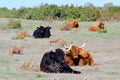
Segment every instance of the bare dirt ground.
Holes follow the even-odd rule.
[[[32,37],[28,37],[24,39],[21,39],[15,40],[11,38],[18,32],[22,30],[17,30],[10,29],[6,30],[0,29],[0,80],[119,80],[120,78],[120,23],[116,22],[115,23],[111,23],[107,22],[105,26],[106,28],[107,26],[108,31],[107,33],[89,32],[88,31],[88,26],[95,23],[96,22],[79,22],[80,28],[79,27],[79,32],[71,33],[71,31],[65,32],[60,31],[59,28],[65,22],[59,21],[55,21],[47,23],[48,24],[52,27],[51,31],[52,35],[50,38],[39,39],[35,39]],[[69,46],[71,41],[74,42],[72,43],[79,46],[81,45],[85,42],[87,42],[87,45],[83,48],[89,51],[92,55],[95,63],[96,64],[98,65],[91,66],[85,65],[87,66],[73,66],[72,68],[76,70],[81,71],[82,73],[78,75],[79,74],[54,74],[41,72],[37,72],[24,70],[17,69],[25,62],[27,62],[31,60],[31,65],[35,65],[39,66],[40,62],[42,57],[45,52],[50,50],[49,41],[49,40],[54,39],[58,39],[56,38],[61,38],[66,40],[68,42],[68,46]],[[43,22],[39,21],[33,21],[23,20],[22,23],[23,27],[25,27],[21,29],[24,30],[26,30],[31,33],[31,36],[36,26],[34,25],[43,25]],[[16,55],[10,56],[9,53],[9,49],[10,51],[13,45],[22,46],[24,46],[24,50],[22,55],[14,54]],[[63,48],[57,44],[54,43],[52,46],[54,47],[52,48]],[[5,23],[6,19],[4,22],[0,21],[1,24]]]

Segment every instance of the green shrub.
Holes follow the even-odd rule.
[[[97,33],[107,33],[107,29],[101,29],[97,31],[99,32]]]
[[[24,36],[16,36],[11,39],[24,39],[26,37]]]
[[[21,21],[20,20],[16,20],[10,19],[8,25],[6,26],[10,29],[17,29],[21,28]]]

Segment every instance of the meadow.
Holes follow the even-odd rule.
[[[46,21],[34,20],[30,20],[20,19],[22,24],[22,28],[20,29],[4,29],[4,27],[6,27],[9,20],[10,19],[4,18],[0,18],[0,80],[119,80],[120,78],[120,23],[118,22],[106,22],[105,26],[108,30],[107,33],[89,32],[88,31],[88,27],[91,25],[96,24],[96,22],[79,22],[79,27],[77,32],[76,33],[74,28],[72,31],[60,31],[60,27],[64,25],[66,21]],[[54,39],[56,39],[59,38],[63,39],[67,41],[67,45],[68,47],[72,41],[74,45],[80,46],[85,42],[87,43],[85,47],[84,48],[92,54],[94,61],[97,65],[91,66],[85,65],[87,66],[72,66],[73,69],[83,72],[80,74],[68,74],[62,73],[64,74],[58,74],[39,72],[30,71],[26,70],[22,70],[18,69],[21,65],[27,62],[31,61],[31,65],[35,65],[39,66],[42,57],[44,53],[50,50],[49,40]],[[11,38],[20,31],[27,31],[32,35],[34,30],[41,25],[48,25],[52,27],[51,32],[52,36],[50,38],[36,39],[32,37],[27,37],[23,39],[19,39],[15,40]],[[13,45],[22,46],[24,46],[24,50],[22,55],[15,54],[12,56],[9,55],[9,51],[10,51]],[[52,48],[62,48],[61,46],[55,43],[51,45],[54,47]]]

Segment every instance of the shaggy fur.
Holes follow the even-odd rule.
[[[80,74],[81,72],[80,71],[76,71],[69,67],[66,63],[64,59],[65,53],[64,54],[63,50],[59,49],[54,50],[56,51],[51,51],[44,54],[42,60],[40,64],[41,71],[49,73],[71,73]]]
[[[23,48],[21,46],[21,48],[14,45],[12,51],[13,54],[21,54],[23,52]]]
[[[98,25],[90,26],[88,30],[91,31],[96,31],[101,29],[105,29],[104,28],[105,23],[103,22],[99,22]]]
[[[30,34],[26,31],[22,31],[18,33],[17,36],[29,37],[30,37]]]
[[[70,31],[72,27],[73,28],[78,28],[79,27],[78,20],[76,20],[68,22],[68,24],[62,27],[61,28],[62,31]]]
[[[75,66],[79,65],[80,66],[89,64],[87,65],[93,65],[94,63],[93,59],[91,54],[85,50],[74,45],[73,45],[70,50],[68,50],[66,51],[66,55],[65,59],[67,64],[70,66],[77,65]],[[69,56],[68,57],[68,55],[69,55]]]
[[[51,32],[50,31],[51,27],[47,26],[48,27],[41,26],[39,27],[37,27],[37,28],[33,33],[34,38],[49,38],[51,36]]]
[[[75,20],[70,22],[66,25],[69,26],[71,28],[78,28],[79,27],[78,22],[78,20]]]

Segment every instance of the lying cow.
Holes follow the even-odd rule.
[[[48,27],[41,26],[39,27],[37,27],[37,28],[33,33],[34,38],[49,38],[51,36],[51,32],[50,31],[51,27],[47,26]]]
[[[75,20],[70,22],[66,25],[69,26],[71,28],[78,28],[79,27],[78,20]]]
[[[91,31],[97,31],[103,29],[104,29],[104,27],[105,23],[103,22],[99,22],[98,25],[90,26],[88,30]]]
[[[70,66],[75,66],[79,65],[80,66],[89,64],[87,65],[93,65],[94,63],[92,56],[90,53],[82,48],[84,46],[79,47],[74,45],[71,45],[70,47],[66,49],[66,53],[65,58],[66,63]],[[85,44],[84,43],[84,45],[85,45]]]
[[[78,20],[73,20],[75,21],[71,21],[67,23],[68,24],[62,27],[61,28],[62,31],[70,31],[72,27],[73,28],[78,28],[79,27]]]
[[[11,55],[15,54],[22,54],[24,47],[17,47],[15,44],[12,49],[12,50],[9,51],[9,55],[13,56]]]
[[[80,74],[81,72],[80,71],[76,71],[69,67],[66,63],[64,59],[65,53],[64,54],[63,50],[59,49],[57,49],[54,51],[46,52],[44,55],[40,64],[40,67],[41,71],[49,73],[71,73]]]
[[[22,31],[18,33],[17,36],[29,37],[30,37],[30,34],[26,31]]]
[[[18,33],[12,38],[15,39],[22,39],[26,37],[30,37],[30,34],[26,31],[22,31]]]

